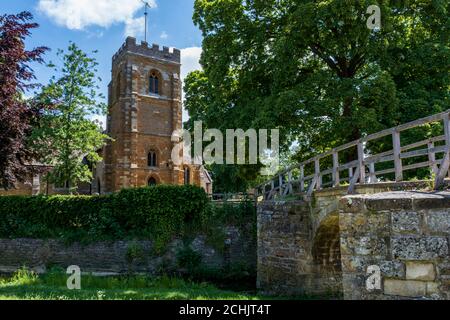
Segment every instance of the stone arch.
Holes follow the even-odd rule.
[[[161,184],[161,179],[159,175],[158,174],[153,172],[154,173],[152,173],[148,175],[146,180],[147,186],[153,185],[157,185]],[[152,183],[154,184],[149,184]]]
[[[121,70],[120,69],[117,73],[115,78],[114,79],[113,93],[113,100],[114,102],[118,101],[122,93],[124,93],[125,87],[125,80],[123,76],[123,71]]]
[[[340,236],[339,221],[339,216],[338,212],[333,212],[323,219],[315,234],[313,243],[312,252],[314,263],[320,270],[318,271],[341,272]]]
[[[340,238],[339,217],[339,213],[336,211],[331,213],[322,220],[315,233],[312,246],[312,255],[314,268],[319,278],[319,282],[321,286],[327,287],[329,291],[342,293],[342,270],[341,261]]]
[[[150,177],[148,180],[148,186],[154,186],[158,184],[156,179],[154,177]]]

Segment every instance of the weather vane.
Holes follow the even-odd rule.
[[[148,12],[148,8],[150,8],[150,6],[148,2],[141,0],[144,4],[145,6],[145,10],[144,14],[145,18],[145,36],[144,38],[146,43],[147,41],[147,22]]]

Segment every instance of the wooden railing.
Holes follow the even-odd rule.
[[[333,149],[279,172],[270,180],[256,187],[257,194],[267,200],[272,199],[277,196],[286,196],[294,194],[303,194],[310,197],[314,191],[326,188],[339,187],[344,183],[348,184],[348,193],[353,193],[357,184],[378,183],[378,177],[384,177],[389,174],[395,174],[395,182],[404,182],[404,171],[428,167],[435,177],[434,186],[436,190],[441,188],[449,171],[450,159],[450,110],[447,111],[424,118],[373,134],[367,136],[359,140],[353,141]],[[403,146],[401,144],[401,133],[410,129],[442,121],[444,134]],[[388,136],[392,137],[392,149],[378,154],[371,154],[367,147],[368,143]],[[344,152],[348,152],[353,147],[358,159],[340,164],[339,155]],[[403,160],[427,156],[429,160],[405,165]],[[393,166],[376,171],[376,164],[393,162]],[[321,165],[326,160],[333,165],[322,171]],[[310,171],[313,174],[305,175],[307,165],[313,167]],[[437,160],[436,155],[443,154],[442,158]],[[328,177],[328,182],[324,183],[324,177]],[[344,178],[343,171],[348,171]]]

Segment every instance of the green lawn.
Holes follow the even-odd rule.
[[[25,270],[20,270],[13,277],[0,279],[0,300],[71,300],[162,300],[174,300],[178,299],[199,300],[205,299],[220,300],[234,299],[239,300],[253,300],[261,298],[253,294],[241,293],[219,289],[209,283],[194,283],[180,279],[167,277],[153,278],[142,276],[120,277],[98,277],[83,275],[81,279],[81,290],[68,290],[66,286],[67,275],[60,272],[54,272],[38,276]]]

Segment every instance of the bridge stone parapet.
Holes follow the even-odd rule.
[[[427,190],[428,182],[403,182],[357,186],[358,195],[347,196],[345,187],[317,191],[308,199],[296,199],[258,202],[258,287],[261,292],[280,295],[301,294],[342,296],[347,299],[392,299],[416,297],[439,298],[449,298],[450,278],[449,244],[450,238],[450,194],[414,190]],[[372,265],[379,266],[381,270],[381,289],[370,292],[366,290],[367,268]],[[420,280],[421,274],[427,270],[436,277],[431,280]],[[414,273],[419,273],[419,279],[410,279]],[[406,192],[397,190],[411,190]]]
[[[423,192],[390,192],[372,195],[347,196],[341,199],[339,212],[340,246],[344,299],[402,299],[411,298],[450,299],[450,192],[431,193]],[[367,281],[374,278],[366,273],[370,266],[377,268],[381,271],[379,286],[374,288]]]

